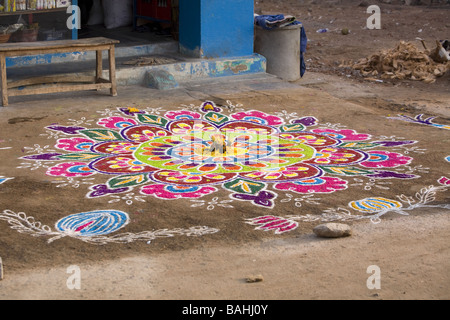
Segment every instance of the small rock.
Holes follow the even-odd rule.
[[[251,275],[253,276],[247,276],[246,281],[248,283],[262,282],[264,279],[262,275],[253,275],[255,276]]]
[[[327,224],[323,224],[316,226],[313,230],[313,231],[317,236],[321,237],[332,238],[336,238],[349,236],[353,233],[351,227],[345,224],[335,223],[325,223]]]
[[[178,82],[177,82],[172,74],[164,70],[151,70],[146,73],[148,87],[155,88],[161,90],[166,90],[176,88],[178,87]]]

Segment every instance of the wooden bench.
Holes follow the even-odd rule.
[[[86,90],[91,90],[110,89],[111,96],[117,96],[117,91],[115,69],[115,46],[119,41],[101,37],[76,40],[64,40],[32,42],[10,43],[0,44],[0,75],[2,98],[2,102],[3,106],[8,106],[8,96],[15,96],[39,94]],[[7,82],[6,57],[27,56],[47,54],[78,52],[85,52],[87,51],[96,51],[96,68],[94,77],[76,76],[63,76],[59,75],[51,76],[41,76],[22,80]],[[102,77],[102,50],[108,50],[109,66],[109,80]]]

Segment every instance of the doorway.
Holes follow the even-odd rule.
[[[175,41],[178,41],[178,0],[78,0],[79,6],[81,10],[81,28],[78,32],[79,39],[94,37],[105,37],[121,41],[118,46],[134,46]]]

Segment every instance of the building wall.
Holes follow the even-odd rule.
[[[254,32],[253,19],[254,7],[253,0],[180,0],[180,20],[179,24],[180,34],[180,51],[184,54],[195,57],[208,58],[243,56],[253,54],[253,38]]]

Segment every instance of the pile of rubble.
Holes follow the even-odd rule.
[[[343,63],[340,67],[349,67],[360,72],[361,76],[368,77],[386,79],[407,79],[423,81],[427,83],[431,83],[435,82],[437,77],[443,76],[450,68],[450,54],[443,46],[441,42],[436,41],[436,48],[432,50],[428,50],[424,42],[420,39],[425,50],[419,50],[413,43],[402,41],[393,49],[381,51],[366,58],[358,60],[356,63],[352,62]]]

